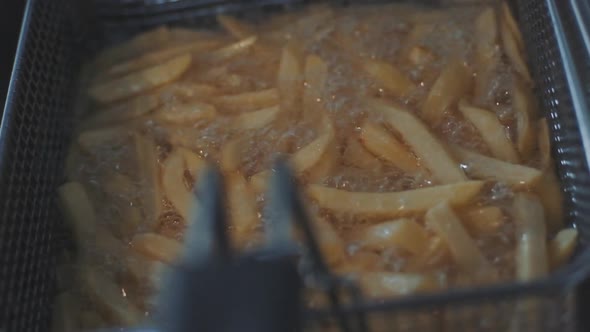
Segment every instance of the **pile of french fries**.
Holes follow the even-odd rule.
[[[58,191],[63,210],[78,243],[78,256],[65,262],[62,271],[76,271],[76,287],[65,281],[56,309],[56,329],[62,331],[118,325],[134,325],[146,319],[163,270],[173,263],[181,250],[183,230],[194,220],[200,199],[191,193],[205,164],[215,162],[226,176],[227,205],[231,220],[230,233],[236,247],[245,250],[256,246],[264,229],[264,206],[273,158],[280,154],[287,156],[304,192],[323,254],[334,272],[356,279],[367,299],[378,299],[511,280],[527,281],[542,277],[566,263],[576,247],[577,231],[564,225],[560,187],[552,163],[548,123],[542,118],[532,93],[533,83],[525,61],[523,39],[506,4],[496,6],[430,10],[404,5],[386,5],[339,9],[321,6],[276,15],[256,24],[219,15],[219,31],[160,27],[102,52],[84,69],[87,100],[65,166],[67,181]]]

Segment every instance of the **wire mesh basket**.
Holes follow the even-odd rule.
[[[176,1],[98,0],[91,2],[60,0],[50,1],[30,0],[27,5],[14,69],[0,132],[0,331],[44,331],[49,326],[55,290],[55,269],[58,253],[69,243],[56,209],[55,190],[61,180],[63,163],[75,100],[80,65],[84,58],[99,47],[161,24],[209,26],[215,24],[214,15],[222,12],[255,15],[268,11],[295,7],[313,1],[266,0],[254,1],[192,0]],[[588,99],[590,88],[589,34],[585,23],[590,19],[590,6],[583,1],[519,0],[513,3],[524,36],[539,99],[550,124],[554,154],[566,199],[567,219],[580,231],[580,246],[573,262],[545,279],[525,284],[513,283],[410,297],[372,305],[360,304],[341,308],[348,314],[365,312],[372,331],[584,331],[579,324],[584,299],[577,296],[577,289],[590,271],[590,219],[590,176],[587,163],[590,146]],[[329,312],[312,312],[308,318],[309,329],[322,328],[334,319]],[[501,319],[520,311],[519,319]],[[439,1],[424,1],[429,5],[439,5]],[[355,1],[335,1],[347,5]]]

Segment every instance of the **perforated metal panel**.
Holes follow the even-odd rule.
[[[65,245],[55,203],[55,189],[59,183],[69,128],[68,118],[73,108],[79,64],[83,60],[86,49],[95,47],[105,40],[117,40],[158,24],[207,25],[213,23],[212,14],[225,11],[259,13],[256,9],[275,10],[311,2],[278,0],[254,1],[206,1],[96,0],[97,10],[77,5],[88,1],[56,0],[31,0],[28,5],[14,73],[0,134],[0,331],[43,331],[48,329],[54,290],[54,270],[57,252]],[[548,279],[524,286],[515,284],[403,299],[382,304],[346,309],[352,312],[359,310],[367,311],[376,331],[464,331],[468,330],[499,331],[509,327],[496,325],[506,314],[518,309],[523,300],[536,299],[538,307],[524,315],[521,321],[510,323],[522,327],[519,331],[574,331],[576,310],[575,287],[588,273],[590,266],[590,249],[584,248],[590,241],[590,176],[588,172],[587,155],[590,142],[582,133],[589,132],[586,119],[590,69],[584,40],[580,37],[570,2],[558,0],[518,0],[517,7],[542,107],[549,115],[559,173],[566,191],[569,221],[576,224],[582,235],[582,244],[577,257],[571,265]],[[309,314],[315,325],[328,317],[327,313],[318,312]],[[448,326],[439,325],[443,313],[452,317]],[[339,3],[350,3],[356,1],[335,1]]]

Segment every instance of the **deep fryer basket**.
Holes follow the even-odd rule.
[[[28,0],[13,72],[0,130],[0,331],[48,331],[56,288],[54,270],[58,257],[68,243],[55,203],[55,189],[62,179],[62,166],[77,92],[76,88],[81,63],[100,45],[122,39],[142,30],[162,24],[214,25],[213,14],[224,12],[257,14],[264,10],[290,7],[314,1],[266,0],[259,1],[189,0],[172,1],[136,0],[95,0],[95,7],[84,1],[62,0]],[[590,19],[588,3],[572,0],[518,0],[514,4],[526,42],[529,61],[542,107],[548,116],[553,140],[553,151],[566,199],[567,218],[580,230],[580,247],[573,262],[548,278],[524,285],[514,283],[414,297],[377,304],[352,306],[344,309],[350,312],[365,311],[374,330],[389,326],[398,331],[495,331],[518,327],[523,331],[576,331],[584,299],[577,297],[577,287],[587,276],[590,268],[590,177],[588,170],[590,143],[588,104],[590,93],[590,60],[588,51],[590,36],[583,24]],[[498,322],[520,308],[517,304],[529,299],[536,299],[535,310],[522,310],[522,318],[508,326],[499,326]],[[310,313],[310,326],[331,318],[325,312]],[[443,315],[448,323],[444,328],[439,326]],[[340,3],[350,3],[355,1],[334,1]]]

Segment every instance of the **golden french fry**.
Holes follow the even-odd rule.
[[[251,48],[255,44],[257,40],[257,36],[250,36],[239,41],[216,50],[204,55],[204,59],[215,62],[219,62],[227,60],[245,52]]]
[[[542,169],[548,169],[552,167],[551,144],[549,129],[546,118],[543,118],[538,121],[537,126],[538,137],[537,144],[539,149],[540,157],[540,163]]]
[[[219,89],[213,86],[207,84],[203,84],[186,82],[177,82],[169,85],[159,90],[161,98],[166,100],[178,98],[189,99],[189,100],[195,98],[206,99],[216,95],[219,93]]]
[[[77,296],[72,291],[66,291],[56,296],[56,298],[54,302],[52,320],[52,326],[51,331],[56,332],[74,332],[78,331],[79,325],[78,318],[80,306]]]
[[[255,31],[254,27],[253,27],[248,24],[233,17],[225,15],[218,15],[217,18],[218,23],[229,33],[234,37],[239,39],[243,39],[248,37],[254,35]]]
[[[525,186],[530,187],[535,185],[541,179],[542,171],[533,168],[517,164],[508,163],[501,160],[485,156],[456,146],[451,146],[450,148],[453,154],[465,167],[467,174],[471,177],[478,179],[490,179],[506,183],[515,186]]]
[[[239,234],[253,230],[259,224],[258,213],[255,200],[255,196],[248,183],[240,173],[230,173],[226,181],[227,185],[227,195],[233,229]]]
[[[154,274],[155,275],[161,272],[163,266],[165,266],[164,263],[151,259],[133,251],[131,251],[126,254],[125,259],[125,268],[126,276],[130,277],[134,282],[139,283],[151,282],[154,278]],[[154,289],[158,287],[158,285],[149,285],[149,287]]]
[[[254,191],[254,192],[258,193],[262,193],[266,191],[270,180],[270,176],[272,175],[272,171],[268,170],[266,170],[257,173],[251,176],[249,180],[249,183]]]
[[[401,134],[404,141],[408,144],[419,159],[421,164],[425,166],[440,183],[451,183],[465,181],[467,178],[458,165],[447,152],[445,148],[439,141],[417,117],[406,111],[378,101],[372,100],[369,104],[371,108],[383,114],[386,122]]]
[[[312,122],[318,118],[314,114],[323,114],[323,97],[328,75],[328,67],[322,58],[316,55],[308,55],[305,60],[304,77],[305,84],[303,88],[303,102],[304,118],[309,121]]]
[[[540,179],[534,188],[534,191],[541,201],[544,209],[544,214],[547,225],[548,232],[553,233],[564,227],[565,219],[564,221],[565,215],[563,208],[563,193],[560,182],[552,168],[550,168],[544,172]]]
[[[434,126],[438,125],[442,119],[446,111],[463,97],[468,94],[472,86],[472,75],[469,69],[459,61],[453,61],[446,65],[441,72],[438,78],[433,85],[422,107],[421,114],[424,119],[430,124]]]
[[[367,122],[362,127],[360,136],[360,140],[364,147],[372,153],[380,158],[385,160],[391,163],[398,168],[406,172],[416,172],[419,168],[416,158],[409,152],[405,146],[400,142],[384,128],[378,125]]]
[[[123,294],[120,287],[112,281],[109,277],[93,267],[86,266],[81,269],[80,280],[84,290],[96,306],[103,316],[113,323],[118,324],[122,324],[125,326],[131,326],[140,322],[144,316],[142,312],[131,303]]]
[[[276,106],[280,103],[279,93],[276,88],[269,89],[232,95],[221,96],[214,99],[214,103],[220,108],[225,111],[240,111],[238,112],[258,110],[264,108]]]
[[[475,30],[476,42],[475,46],[477,59],[480,63],[489,61],[497,55],[498,30],[496,17],[494,9],[490,7],[486,7],[478,16],[475,22]]]
[[[176,210],[183,218],[186,222],[188,219],[188,215],[193,194],[190,189],[185,186],[184,176],[185,168],[185,162],[182,154],[174,150],[166,159],[162,165],[162,184],[163,190],[167,198],[174,206]]]
[[[108,103],[127,98],[171,82],[179,78],[189,67],[191,63],[191,54],[185,54],[173,58],[165,62],[109,81],[91,86],[88,91],[89,95],[96,100],[102,103]]]
[[[233,139],[226,143],[223,147],[221,151],[220,162],[220,167],[222,171],[228,172],[235,171],[239,168],[241,160],[241,147],[242,141],[239,139]]]
[[[295,171],[298,173],[302,173],[308,171],[320,161],[321,157],[325,154],[328,147],[334,138],[333,133],[330,128],[330,132],[324,134],[315,139],[309,144],[299,150],[292,155],[290,159]]]
[[[182,155],[185,163],[185,169],[188,170],[193,179],[196,181],[201,172],[206,166],[206,161],[194,152],[188,149],[181,147],[176,147],[176,151]]]
[[[159,168],[157,154],[157,148],[154,139],[143,135],[139,133],[135,133],[133,137],[133,146],[135,150],[136,164],[138,167],[138,179],[142,180],[145,192],[142,196],[142,200],[141,205],[144,211],[144,216],[146,225],[153,226],[160,216],[162,209],[162,191],[159,172]]]
[[[368,192],[352,192],[325,187],[313,184],[308,186],[307,193],[312,199],[318,202],[320,207],[341,213],[349,213],[359,217],[392,218],[410,215],[427,210],[443,201],[448,200],[451,205],[463,205],[467,203],[481,191],[484,181],[465,181],[458,183],[411,190],[399,192],[376,193]]]
[[[374,80],[378,87],[384,89],[386,93],[392,94],[395,96],[406,96],[416,87],[414,83],[402,73],[399,69],[388,63],[382,61],[367,59],[362,62],[363,70]]]
[[[58,193],[60,201],[60,205],[65,218],[73,229],[76,237],[76,240],[82,243],[92,236],[96,229],[96,216],[94,208],[86,190],[80,182],[70,182],[63,185],[58,188]]]
[[[235,130],[254,130],[263,128],[273,122],[277,118],[280,111],[279,106],[273,106],[271,107],[265,108],[257,111],[249,112],[241,114],[235,117],[232,121],[231,127]]]
[[[156,260],[166,264],[173,264],[179,255],[182,249],[182,244],[177,241],[155,233],[145,233],[141,234],[138,234],[133,237],[130,244],[132,249],[138,253],[147,257],[148,258]]]
[[[78,144],[82,150],[82,151],[87,153],[92,154],[95,149],[108,144],[113,145],[114,142],[120,142],[130,134],[130,128],[122,126],[111,126],[113,127],[108,127],[97,129],[88,130],[80,133],[77,139]]]
[[[170,31],[166,26],[162,26],[146,32],[137,36],[131,40],[127,42],[107,49],[100,54],[95,61],[98,67],[107,67],[115,63],[137,56],[142,53],[153,49],[169,41],[170,37]]]
[[[351,137],[347,140],[346,147],[343,152],[342,159],[344,164],[356,167],[363,169],[370,169],[375,170],[379,169],[382,165],[381,161],[378,159],[368,151],[366,149],[357,137]]]
[[[512,163],[518,163],[519,159],[518,155],[507,134],[507,130],[500,122],[494,113],[486,110],[474,107],[463,100],[459,102],[459,109],[463,116],[474,125],[481,135],[482,138],[488,146],[495,157],[504,161]]]
[[[386,272],[368,272],[359,274],[358,281],[364,296],[372,299],[387,298],[389,297],[434,291],[440,287],[436,277],[429,275]]]
[[[477,246],[474,240],[470,237],[457,216],[448,203],[443,201],[435,206],[428,210],[425,216],[426,225],[437,233],[447,244],[455,262],[465,272],[469,272],[474,278],[489,277],[495,273],[494,269]]]
[[[462,221],[464,222],[464,226],[472,233],[479,234],[492,234],[496,233],[505,221],[504,215],[501,209],[495,206],[487,206],[485,207],[479,207],[467,210],[462,216]]]
[[[415,46],[410,49],[408,54],[408,58],[411,63],[416,66],[421,66],[425,65],[434,61],[436,57],[432,51],[427,48],[423,46]]]
[[[451,254],[445,240],[443,240],[440,236],[436,236],[431,237],[427,247],[424,251],[413,259],[409,261],[405,271],[411,272],[420,272],[432,270],[445,265],[452,261]]]
[[[534,131],[534,122],[538,114],[536,107],[534,98],[531,93],[530,89],[522,82],[517,78],[515,78],[512,90],[512,106],[515,114],[516,122],[516,138],[517,146],[523,160],[528,160],[534,154],[536,139]]]
[[[281,108],[285,111],[294,109],[301,98],[302,88],[302,66],[292,45],[289,44],[283,48],[277,78],[277,83],[280,97]]]
[[[360,245],[370,249],[383,250],[392,247],[396,247],[401,248],[415,254],[422,253],[427,248],[429,241],[428,235],[425,229],[412,219],[404,218],[388,221],[368,227],[361,235],[359,239]]]
[[[93,115],[84,121],[85,126],[99,126],[136,118],[146,115],[161,105],[161,101],[158,96],[151,94],[153,95],[140,95],[124,101],[118,104],[103,110],[99,110]]]
[[[157,111],[155,115],[157,119],[167,123],[189,125],[201,120],[209,120],[215,117],[217,113],[215,107],[210,104],[202,102],[193,101],[185,104],[173,104],[164,106]]]
[[[308,183],[318,183],[322,181],[332,170],[339,162],[339,156],[333,141],[327,145],[324,155],[323,153],[320,158],[316,164],[307,171],[303,175]]]
[[[543,209],[542,205],[538,198],[533,195],[524,193],[517,193],[514,198],[512,210],[516,231],[515,238],[517,239],[516,258],[516,276],[519,281],[527,281],[547,275],[548,271],[548,255],[546,239],[547,234]]]
[[[505,16],[500,20],[500,28],[503,48],[505,53],[510,60],[516,72],[520,74],[527,82],[531,82],[532,78],[528,69],[525,59],[522,38],[518,29],[514,30],[514,27],[510,27],[514,22],[513,18],[508,20]]]
[[[354,275],[360,272],[374,272],[378,271],[382,269],[383,261],[381,255],[373,251],[356,251],[345,263],[337,265],[333,268],[335,273],[339,275]]]
[[[329,265],[333,266],[343,261],[347,255],[344,242],[331,223],[323,218],[315,218],[314,222],[315,234],[323,257]]]
[[[516,44],[520,50],[524,50],[524,46],[525,47],[523,38],[517,23],[506,1],[503,1],[500,8],[501,8],[502,17],[506,24],[509,28],[515,40]]]
[[[144,54],[128,61],[112,66],[104,73],[109,76],[114,76],[127,74],[142,69],[146,67],[163,63],[171,58],[185,53],[200,52],[207,51],[215,47],[219,46],[219,42],[215,40],[199,40],[186,44],[178,45]]]
[[[577,243],[578,235],[578,231],[573,228],[568,228],[560,231],[549,243],[549,258],[551,269],[555,269],[559,267],[564,265],[572,256],[576,247]]]

